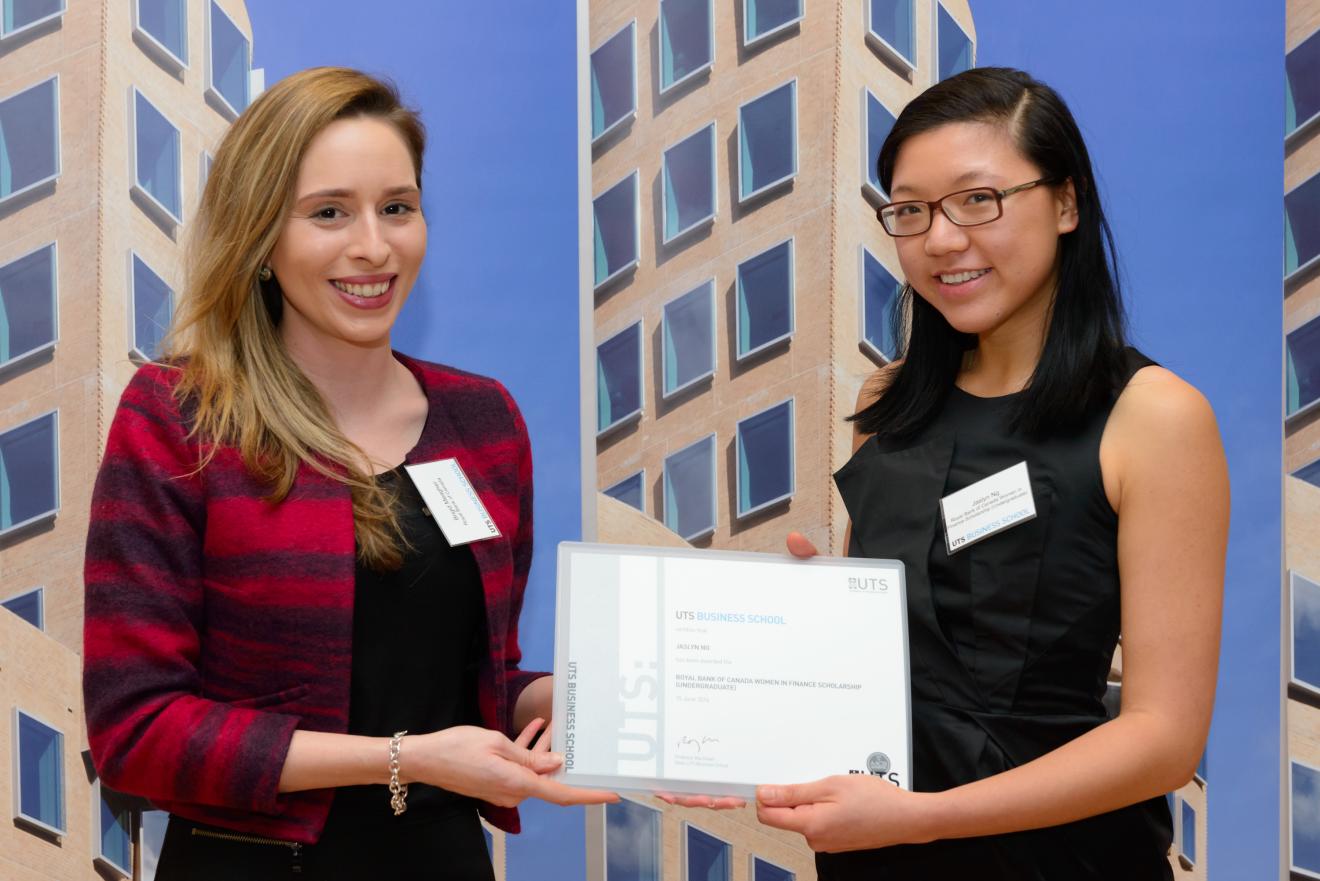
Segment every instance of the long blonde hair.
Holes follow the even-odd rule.
[[[205,442],[201,469],[211,460],[219,443],[237,448],[246,467],[270,487],[269,501],[277,503],[288,497],[301,464],[349,487],[359,558],[375,568],[390,569],[400,565],[402,538],[390,497],[361,466],[368,459],[340,432],[319,393],[286,352],[278,331],[283,299],[275,279],[262,282],[258,274],[283,230],[293,200],[301,160],[311,140],[334,120],[355,117],[381,118],[399,130],[411,154],[420,189],[425,132],[417,113],[403,106],[393,85],[349,68],[322,67],[302,71],[279,82],[253,102],[226,133],[216,153],[188,243],[187,276],[175,324],[165,346],[165,360],[181,371],[176,395],[193,403],[194,434]]]

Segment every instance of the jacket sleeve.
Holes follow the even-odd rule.
[[[204,620],[203,555],[206,515],[204,474],[198,474],[198,445],[187,437],[187,423],[175,402],[170,369],[149,364],[138,371],[120,400],[94,487],[85,565],[84,694],[90,748],[98,773],[109,787],[155,800],[222,806],[269,813],[279,812],[278,780],[298,717],[208,700],[201,697],[201,635]]]
[[[519,499],[518,528],[512,543],[513,571],[509,601],[509,623],[504,650],[505,667],[503,672],[509,711],[507,733],[514,737],[519,732],[513,730],[514,709],[523,690],[533,681],[549,674],[542,672],[522,671],[519,667],[521,652],[518,641],[518,625],[533,554],[533,476],[531,448],[526,425],[516,404],[502,384],[501,390],[513,420],[514,439],[518,453],[517,479]]]

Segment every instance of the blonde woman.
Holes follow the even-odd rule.
[[[90,744],[98,771],[108,787],[145,796],[172,813],[157,878],[492,878],[477,812],[501,828],[518,831],[516,805],[529,795],[564,804],[609,800],[613,796],[570,789],[547,779],[561,760],[531,742],[550,715],[550,678],[518,671],[517,621],[531,557],[532,463],[524,424],[509,394],[495,381],[393,353],[390,331],[419,273],[428,235],[420,208],[424,128],[390,86],[354,70],[320,67],[275,84],[236,121],[218,150],[193,231],[187,285],[167,358],[139,369],[120,401],[93,496],[86,569],[85,691]],[[402,466],[455,458],[500,532],[493,539],[450,547]]]

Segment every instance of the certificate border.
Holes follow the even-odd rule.
[[[906,788],[910,790],[915,772],[912,753],[911,659],[908,627],[906,570],[904,562],[896,559],[816,556],[808,559],[798,559],[785,554],[745,551],[576,542],[562,542],[558,545],[555,620],[554,673],[556,683],[565,682],[569,650],[568,637],[569,590],[572,555],[577,554],[633,555],[650,557],[737,560],[766,563],[795,561],[795,565],[867,568],[888,564],[896,567],[899,575],[899,608],[903,656],[904,704],[908,777]],[[652,794],[658,791],[710,795],[730,795],[754,799],[755,785],[734,783],[610,775],[576,774],[570,776],[562,767],[553,777],[570,786]],[[552,698],[552,719],[565,720],[567,712],[567,689],[555,685]],[[552,749],[563,755],[566,744],[564,726],[552,725]]]

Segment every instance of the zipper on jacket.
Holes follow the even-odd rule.
[[[236,833],[220,832],[194,827],[190,828],[190,835],[248,844],[269,845],[276,845],[285,847],[290,849],[293,864],[291,869],[295,873],[301,873],[302,843]]]

